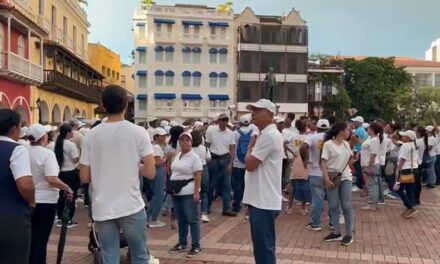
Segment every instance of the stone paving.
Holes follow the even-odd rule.
[[[354,223],[355,227],[354,242],[351,246],[347,247],[340,246],[338,242],[325,242],[321,239],[330,232],[326,218],[327,212],[323,214],[323,230],[318,233],[304,229],[309,220],[307,216],[301,216],[299,207],[295,208],[294,213],[290,215],[282,213],[277,220],[277,254],[279,263],[405,263],[416,264],[440,263],[440,188],[432,190],[424,189],[422,195],[422,205],[418,208],[419,212],[414,218],[406,220],[401,218],[400,214],[404,209],[400,200],[386,200],[386,205],[381,206],[379,212],[366,212],[359,210],[365,203],[365,199],[360,197],[360,193],[353,193]],[[163,264],[238,263],[253,263],[252,250],[249,226],[244,221],[244,215],[234,218],[220,217],[221,203],[216,201],[210,223],[202,225],[202,254],[191,260],[185,259],[185,254],[175,255],[169,255],[166,251],[177,242],[177,230],[170,230],[168,218],[161,218],[168,225],[164,228],[148,230],[148,242],[150,253],[161,260]],[[69,230],[63,263],[93,263],[93,255],[87,251],[88,238],[87,217],[86,210],[79,204],[76,219],[81,225]],[[59,229],[54,227],[48,249],[48,263],[55,263],[56,251],[59,234]],[[127,249],[121,249],[121,263],[129,263],[126,258]],[[341,226],[342,234],[345,229]]]

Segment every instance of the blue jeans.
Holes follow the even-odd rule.
[[[143,264],[148,263],[149,259],[146,242],[146,214],[144,208],[142,210],[134,214],[124,217],[103,221],[96,221],[96,225],[98,232],[102,259],[104,264],[120,264],[120,229],[122,229],[130,249],[131,261],[132,264]]]
[[[344,215],[345,223],[346,235],[352,236],[352,180],[342,180],[340,185],[334,188],[327,188],[327,195],[329,204],[330,216],[330,222],[334,228],[334,234],[340,234],[339,215],[339,211],[341,206]]]
[[[214,196],[214,190],[219,182],[221,186],[222,199],[223,203],[223,213],[230,211],[231,207],[231,177],[228,172],[229,156],[225,156],[221,158],[212,159],[209,163],[210,184],[209,188],[208,199],[208,210],[210,210]]]
[[[164,190],[165,188],[165,184],[164,167],[156,167],[156,175],[154,179],[153,181],[152,179],[152,199],[151,199],[149,208],[147,212],[148,220],[153,222],[157,221],[162,205],[164,201],[165,194]]]
[[[432,160],[428,168],[426,168],[427,172],[427,183],[430,185],[435,185],[437,180],[435,170],[436,156],[434,156],[433,155]]]
[[[279,211],[271,210],[266,210],[257,208],[249,205],[248,207],[249,213],[249,219],[251,230],[251,234],[253,245],[254,258],[256,264],[276,264],[276,239],[275,224],[275,220],[279,214]]]
[[[323,179],[321,176],[315,176],[311,175],[309,176],[309,180],[311,191],[312,200],[311,207],[311,224],[315,227],[319,227],[321,224],[321,216],[323,209],[324,198],[325,194],[324,190]]]
[[[435,169],[436,177],[436,185],[439,185],[440,183],[440,155],[437,155],[436,158],[434,169]]]
[[[181,196],[173,196],[173,202],[174,210],[178,224],[179,244],[184,247],[187,247],[188,227],[190,230],[192,241],[192,248],[200,248],[200,226],[198,210],[198,203],[194,202],[193,195],[183,195]]]
[[[404,170],[402,170],[401,174],[407,174],[411,173],[415,174],[416,182],[412,184],[400,184],[400,188],[397,192],[401,199],[407,209],[412,209],[415,205],[416,202],[419,202],[420,193],[417,193],[417,185],[421,182],[417,180],[420,179],[419,174],[418,170],[416,169],[412,171],[408,169]]]
[[[201,213],[207,213],[208,211],[208,201],[209,181],[209,173],[208,166],[204,164],[203,169],[202,179],[201,186]]]
[[[380,188],[379,190],[380,178],[380,165],[374,165],[370,174],[367,172],[365,167],[361,169],[363,169],[364,170],[365,180],[369,196],[373,207],[377,207],[378,205],[380,194],[379,196]]]
[[[243,168],[239,168],[233,167],[232,172],[231,180],[233,192],[233,195],[232,210],[236,212],[240,212],[241,208],[241,203],[243,198],[244,192],[245,182],[244,177],[245,179],[245,171],[247,171]]]

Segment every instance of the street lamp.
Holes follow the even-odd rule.
[[[41,105],[41,100],[39,97],[36,101],[36,103],[38,111],[38,123],[42,124],[42,120]]]

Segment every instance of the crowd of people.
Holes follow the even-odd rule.
[[[225,113],[210,121],[194,120],[183,125],[171,120],[152,118],[141,127],[123,119],[127,103],[127,93],[119,86],[109,86],[102,92],[102,103],[108,114],[102,121],[94,120],[87,124],[75,118],[57,128],[37,123],[23,128],[19,113],[6,109],[0,109],[0,249],[0,263],[46,263],[46,250],[53,223],[60,228],[65,206],[69,208],[68,227],[75,228],[75,204],[81,189],[85,206],[90,206],[91,215],[97,229],[103,263],[120,263],[119,238],[122,230],[130,250],[131,264],[160,263],[150,255],[147,246],[146,228],[162,228],[167,224],[159,220],[159,215],[170,216],[170,227],[178,231],[178,241],[169,251],[170,255],[185,252],[189,259],[201,253],[201,224],[209,224],[213,201],[222,200],[222,216],[235,217],[242,212],[250,227],[256,264],[276,264],[276,242],[275,221],[282,209],[287,214],[293,214],[297,207],[300,214],[310,217],[310,222],[305,228],[312,231],[322,231],[322,220],[328,216],[331,233],[322,238],[326,241],[340,241],[341,245],[348,246],[353,242],[353,217],[352,192],[360,191],[365,200],[362,210],[376,212],[386,199],[401,199],[405,208],[401,215],[405,220],[414,216],[421,201],[422,186],[433,188],[440,184],[440,136],[436,125],[401,128],[396,124],[377,119],[368,124],[361,116],[338,123],[333,116],[327,119],[307,116],[296,117],[294,113],[289,113],[283,118],[277,115],[276,105],[265,98],[247,106],[250,113],[242,114],[235,123]],[[345,224],[345,234],[341,235],[340,224]],[[324,213],[324,201],[328,201],[328,211]],[[190,233],[191,245],[187,242]]]

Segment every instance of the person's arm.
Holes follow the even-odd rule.
[[[151,180],[155,178],[156,171],[155,166],[155,160],[153,154],[149,154],[151,155],[147,155],[142,158],[143,163],[139,165],[139,174],[144,177]]]
[[[253,155],[252,156],[252,151],[255,145],[257,138],[257,136],[253,136],[250,141],[245,159],[246,170],[251,171],[255,171],[258,167],[261,162],[260,160]]]
[[[20,194],[26,201],[30,207],[34,208],[35,206],[35,189],[33,181],[32,176],[23,176],[16,180],[16,182],[17,188]]]
[[[80,179],[82,183],[86,184],[91,183],[91,173],[90,166],[82,164],[80,164]]]
[[[56,159],[55,155],[53,152],[49,152],[49,153],[44,162],[44,171],[45,179],[51,187],[52,187],[65,191],[70,199],[73,197],[73,192],[70,187],[58,178],[59,170],[59,166]]]
[[[69,142],[69,154],[73,163],[78,163],[80,159],[79,151],[75,143],[71,142]]]
[[[229,158],[230,156],[228,167],[229,173],[233,172],[232,171],[233,162],[235,158],[235,153],[236,151],[235,144],[231,145],[229,145]]]
[[[324,182],[327,187],[330,188],[334,187],[334,184],[330,179],[328,175],[328,163],[326,159],[321,159],[321,161],[320,165],[322,173],[324,178]]]
[[[397,173],[395,173],[396,180],[398,183],[399,179],[400,173],[403,167],[405,162],[406,162],[406,160],[402,158],[399,159],[397,170]]]
[[[90,153],[89,155],[90,150],[88,142],[89,138],[87,135],[82,142],[82,152],[80,160],[80,179],[82,183],[86,184],[91,183],[91,177],[90,158]]]
[[[307,169],[307,168],[309,161],[309,145],[307,143],[303,143],[300,147],[299,152],[301,158],[305,169]]]
[[[10,168],[14,177],[15,182],[18,190],[20,194],[26,201],[30,207],[35,207],[35,188],[30,167],[30,159],[29,154],[27,150],[24,146],[17,146],[14,150],[10,159]]]
[[[194,172],[194,184],[195,186],[194,193],[193,197],[195,202],[198,202],[200,199],[201,180],[202,176],[202,171],[198,171]]]

